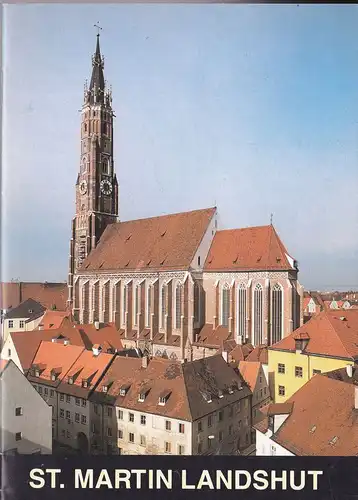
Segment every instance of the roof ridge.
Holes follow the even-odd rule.
[[[324,312],[324,317],[328,320],[331,330],[333,330],[333,331],[335,335],[338,339],[342,346],[348,357],[350,358],[354,357],[347,351],[345,344],[342,341],[340,336],[336,331],[332,323],[330,316],[329,311],[322,311],[323,314]]]
[[[232,231],[236,231],[252,229],[261,229],[270,227],[270,225],[261,225],[257,226],[250,226],[235,228],[229,228],[218,230],[217,229],[216,233],[228,232]]]
[[[166,217],[172,217],[180,215],[189,214],[191,214],[197,212],[203,212],[212,210],[215,211],[217,207],[207,207],[207,208],[188,210],[190,211],[184,211],[180,212],[170,213],[154,216],[146,217],[141,217],[136,219],[132,219],[123,221],[119,221],[112,224],[110,224],[115,226],[120,224],[124,224],[142,221],[147,220],[151,220],[158,219]]]

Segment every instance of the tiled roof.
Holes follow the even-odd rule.
[[[358,456],[358,427],[357,412],[354,408],[355,394],[356,387],[354,385],[338,381],[323,375],[316,375],[289,399],[287,403],[293,403],[293,409],[291,414],[272,438],[276,442],[296,455],[333,456]]]
[[[227,327],[221,325],[214,329],[213,324],[205,324],[200,331],[193,345],[196,346],[211,347],[215,347],[219,348],[223,346],[226,341],[232,337]]]
[[[185,363],[159,358],[149,360],[147,368],[142,368],[142,359],[117,357],[96,389],[92,397],[96,401],[136,410],[189,421],[196,420],[233,402],[241,399],[252,393],[245,385],[241,376],[225,362],[221,355],[215,355],[207,358]],[[165,392],[168,396],[165,405],[159,405],[159,399]],[[146,396],[143,402],[138,401],[139,394],[146,391]],[[231,394],[227,390],[235,383],[236,387]],[[223,397],[219,397],[219,390],[223,390]],[[125,389],[125,395],[120,394],[121,388]],[[108,388],[107,392],[103,393],[103,386]],[[210,395],[212,400],[209,404],[207,399]],[[238,386],[242,386],[242,390],[238,390]]]
[[[18,306],[9,310],[5,316],[6,319],[23,318],[37,317],[45,312],[45,308],[38,302],[32,299],[27,299]]]
[[[77,329],[80,334],[86,349],[92,349],[93,344],[97,344],[101,345],[104,351],[108,349],[115,349],[119,350],[123,348],[121,340],[120,335],[114,323],[101,323],[98,330],[94,324],[84,324],[74,325],[74,328]]]
[[[0,360],[0,377],[2,374],[9,362],[9,360],[1,359]]]
[[[82,270],[88,271],[99,270],[125,270],[129,271],[158,270],[168,269],[173,270],[188,270],[196,251],[216,211],[215,207],[207,209],[124,222],[115,223],[107,226],[97,246],[83,263]]]
[[[2,282],[0,292],[0,309],[4,309],[15,308],[22,302],[30,298],[42,304],[45,308],[50,309],[54,307],[59,310],[65,310],[68,291],[66,283],[47,283],[19,282]]]
[[[357,364],[354,366],[352,366],[338,369],[328,372],[321,374],[323,375],[336,380],[344,382],[353,384],[354,385],[358,385],[358,366]],[[351,371],[351,374],[347,372]]]
[[[245,361],[254,348],[251,344],[244,344],[240,345],[240,344],[236,346],[235,346],[233,350],[230,351],[230,359],[235,362]]]
[[[259,362],[254,362],[240,361],[239,364],[239,369],[240,373],[248,385],[252,392],[254,390],[256,386],[257,380],[261,370],[261,363]]]
[[[252,350],[248,356],[247,355],[246,361],[255,362],[259,362],[263,364],[268,364],[268,347],[265,345],[258,345]]]
[[[293,260],[288,253],[272,225],[268,226],[251,227],[247,228],[217,231],[215,235],[207,258],[205,263],[204,270],[212,272],[219,271],[262,270],[293,270]]]
[[[66,373],[66,374],[58,388],[59,391],[64,393],[74,395],[83,398],[87,398],[103,375],[105,371],[113,360],[115,355],[102,352],[96,355],[91,350],[84,350],[78,357]],[[68,383],[69,377],[72,377],[73,382],[72,384]],[[87,381],[87,386],[83,388],[83,382]]]
[[[29,367],[34,367],[39,366],[41,370],[40,376],[36,377],[29,371],[27,376],[30,381],[35,382],[43,382],[54,386],[58,386],[65,376],[68,371],[84,350],[82,346],[68,345],[46,341],[42,341]],[[54,369],[57,375],[57,379],[56,382],[52,381],[51,376]]]
[[[304,352],[311,354],[317,354],[335,357],[354,359],[358,358],[358,310],[337,311],[333,310],[320,312],[317,316],[312,317],[309,321],[289,335],[274,345],[269,347],[270,350],[282,350],[295,351],[295,337],[299,334],[308,334],[310,338]]]
[[[68,311],[59,311],[47,310],[44,315],[41,321],[39,326],[43,327],[44,330],[52,329],[56,329],[60,327],[65,319],[66,318],[70,320],[72,314]]]

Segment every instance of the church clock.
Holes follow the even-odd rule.
[[[87,184],[85,180],[83,180],[80,184],[79,188],[80,192],[82,195],[86,194],[87,190]]]
[[[101,181],[100,186],[101,192],[106,195],[110,195],[112,192],[112,184],[106,179],[105,179]]]

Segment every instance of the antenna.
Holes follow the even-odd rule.
[[[270,225],[274,224],[273,223],[273,213],[271,213],[270,216]]]

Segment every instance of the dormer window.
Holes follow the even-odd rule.
[[[223,390],[219,389],[218,392],[218,396],[219,398],[223,398],[224,394],[223,395]]]
[[[35,376],[38,377],[40,376],[40,372],[37,368],[35,371]]]
[[[108,391],[108,385],[103,385],[102,387],[102,391],[103,393],[107,393]]]
[[[130,387],[129,385],[123,385],[120,389],[120,396],[125,396],[127,393]]]
[[[52,381],[56,381],[57,377],[57,374],[56,373],[52,373],[51,375],[51,379]]]
[[[212,401],[212,397],[210,393],[203,393],[203,397],[204,399],[207,403],[211,403]]]
[[[138,396],[138,401],[140,402],[144,402],[148,393],[149,393],[149,389],[144,389],[142,390],[141,390]]]
[[[68,378],[68,382],[71,386],[72,385],[74,381],[72,376]]]
[[[233,386],[229,386],[228,391],[229,394],[233,394],[234,390],[234,387]]]
[[[162,406],[164,406],[169,398],[170,394],[170,392],[168,391],[163,391],[159,396],[158,404]]]
[[[88,380],[83,380],[82,383],[82,387],[84,388],[88,388]]]

